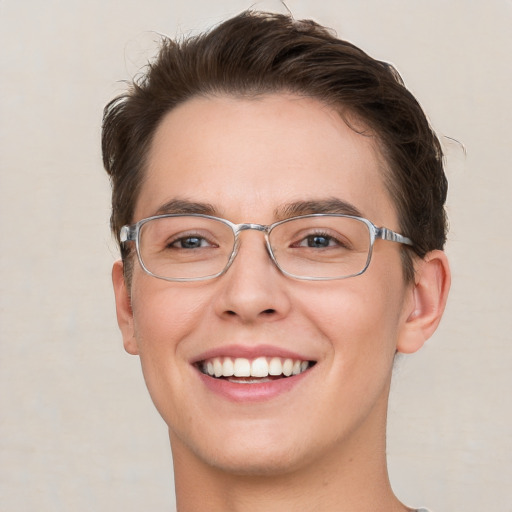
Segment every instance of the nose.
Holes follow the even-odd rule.
[[[263,320],[271,321],[283,318],[290,311],[290,300],[287,290],[286,278],[278,269],[273,262],[268,252],[264,238],[263,233],[250,229],[240,235],[240,244],[238,252],[232,264],[225,274],[219,278],[220,290],[216,297],[216,311],[220,316],[233,318],[243,323],[249,323]]]

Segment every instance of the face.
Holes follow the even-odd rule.
[[[164,281],[145,274],[136,261],[130,290],[125,289],[119,272],[114,271],[118,315],[127,351],[140,356],[145,379],[153,401],[169,427],[173,449],[184,458],[229,471],[253,473],[287,471],[307,466],[332,455],[372,446],[383,435],[390,376],[395,352],[406,335],[408,319],[413,316],[413,291],[403,278],[399,244],[377,240],[370,266],[363,275],[345,280],[301,281],[282,275],[269,258],[262,233],[244,230],[237,258],[223,276],[207,281],[181,283]],[[147,173],[136,207],[134,222],[161,212],[163,207],[208,212],[236,223],[270,224],[284,217],[292,204],[298,212],[313,213],[335,199],[351,205],[376,225],[398,230],[397,214],[383,182],[384,164],[373,139],[352,131],[334,111],[315,100],[286,95],[271,95],[253,99],[223,97],[191,99],[167,115],[157,130],[149,157]],[[229,380],[203,374],[203,365],[239,359],[242,365],[260,358],[285,362],[287,358],[306,371],[289,377]]]

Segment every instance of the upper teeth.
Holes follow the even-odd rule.
[[[295,360],[288,358],[271,357],[273,358],[261,357],[251,360],[244,358],[237,358],[233,359],[229,357],[215,358],[206,360],[201,363],[201,368],[203,372],[211,376],[220,377],[262,377],[283,375],[287,377],[292,375],[296,375],[305,371],[309,366],[309,362],[302,360]]]

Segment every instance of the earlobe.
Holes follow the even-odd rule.
[[[397,345],[397,352],[412,353],[420,349],[427,340],[435,331],[441,319],[445,308],[451,281],[450,269],[446,255],[443,251],[433,250],[417,263],[415,277],[415,282],[411,290],[411,300],[408,302],[405,321],[402,326]]]
[[[120,260],[114,263],[112,271],[112,279],[115,297],[117,318],[118,324],[122,334],[124,347],[127,352],[133,355],[138,355],[138,348],[136,342],[134,330],[133,314],[131,304],[130,294],[124,277],[123,266],[123,262]]]

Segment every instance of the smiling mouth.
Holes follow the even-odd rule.
[[[275,357],[259,357],[254,359],[222,357],[216,357],[200,361],[196,364],[197,368],[205,375],[218,379],[224,379],[236,383],[242,383],[246,384],[267,382],[279,379],[291,377],[305,372],[315,364],[315,361]]]

